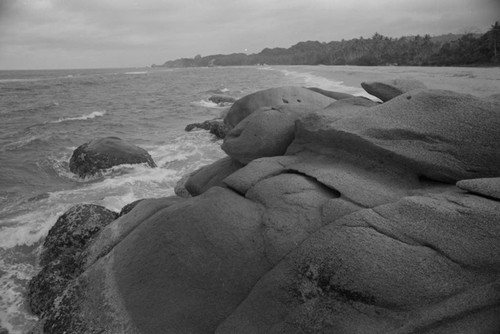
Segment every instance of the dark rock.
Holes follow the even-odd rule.
[[[259,91],[246,96],[238,100],[232,105],[223,121],[231,128],[235,127],[243,119],[255,111],[263,107],[271,107],[286,104],[291,108],[295,108],[306,109],[311,111],[324,108],[334,100],[323,95],[301,87],[280,87]]]
[[[229,105],[235,102],[237,100],[233,97],[222,95],[214,95],[210,97],[209,98],[208,100],[219,105],[224,106]]]
[[[209,120],[205,121],[202,123],[196,123],[190,124],[186,126],[185,131],[189,132],[195,129],[196,128],[207,130],[218,138],[220,139],[224,139],[226,135],[229,130],[229,128],[223,121],[218,119],[213,119],[215,120]]]
[[[411,91],[417,89],[426,89],[427,87],[421,82],[417,80],[401,79],[395,79],[393,80],[384,81],[378,82],[362,82],[361,85],[365,90],[367,92],[372,95],[377,97],[384,102],[385,102],[400,95]]]
[[[95,139],[78,147],[73,153],[70,162],[70,170],[81,177],[90,176],[117,165],[126,164],[138,164],[145,163],[152,167],[157,167],[148,152],[117,137],[104,137],[106,138]]]
[[[40,264],[43,266],[56,259],[63,254],[69,253],[76,257],[95,235],[105,226],[117,218],[117,213],[111,211],[101,206],[92,204],[80,204],[72,207],[60,217],[58,219],[54,226],[50,229],[48,234],[44,241],[43,248],[40,258]]]
[[[75,205],[61,216],[50,230],[43,245],[40,262],[44,268],[30,282],[28,296],[30,307],[35,314],[40,315],[50,311],[55,298],[61,293],[70,280],[80,275],[83,270],[80,254],[100,230],[116,218],[117,214],[100,206],[91,204]]]

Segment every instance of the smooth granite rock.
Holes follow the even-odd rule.
[[[243,164],[246,164],[255,159],[263,157],[283,155],[294,138],[295,125],[295,121],[298,117],[297,115],[286,111],[282,111],[278,108],[274,108],[264,107],[251,114],[236,125],[227,135],[221,147],[229,156]]]
[[[395,203],[357,212],[328,224],[301,244],[259,281],[246,299],[217,329],[217,333],[371,333],[494,333],[500,329],[500,256],[500,202],[451,192],[425,197],[407,197]]]

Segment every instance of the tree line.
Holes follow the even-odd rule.
[[[218,66],[261,65],[350,65],[373,66],[389,65],[410,66],[491,66],[500,65],[500,22],[495,22],[487,32],[483,34],[468,33],[460,35],[449,34],[436,37],[431,37],[430,35],[393,38],[376,33],[370,38],[359,38],[348,40],[325,42],[314,41],[300,42],[288,48],[265,48],[261,52],[254,54],[235,53],[227,55],[212,55],[203,57],[199,55],[193,58],[184,58],[168,61],[160,66],[169,67],[195,67]]]

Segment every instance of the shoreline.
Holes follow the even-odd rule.
[[[449,67],[423,67],[415,66],[411,67],[403,66],[376,66],[372,67],[354,66],[311,66],[298,65],[294,66],[270,66],[271,68],[280,69],[288,69],[293,68],[298,69],[302,72],[325,78],[329,80],[342,81],[344,86],[361,88],[361,82],[380,81],[388,80],[397,78],[404,79],[414,79],[422,82],[431,89],[453,90],[459,93],[475,95],[479,97],[483,97],[500,92],[500,67],[489,68]]]

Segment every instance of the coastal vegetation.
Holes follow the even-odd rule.
[[[393,65],[404,66],[495,66],[500,64],[500,27],[499,22],[495,22],[485,34],[471,33],[458,34],[450,34],[432,37],[427,34],[423,36],[408,36],[396,38],[389,37],[376,33],[370,38],[358,38],[346,40],[326,42],[312,41],[300,42],[288,48],[266,48],[255,54],[235,53],[227,55],[220,54],[205,56],[198,55],[193,58],[183,58],[175,60],[170,60],[159,66],[168,67],[195,67],[257,65],[261,64],[276,65],[344,65],[373,66]]]

